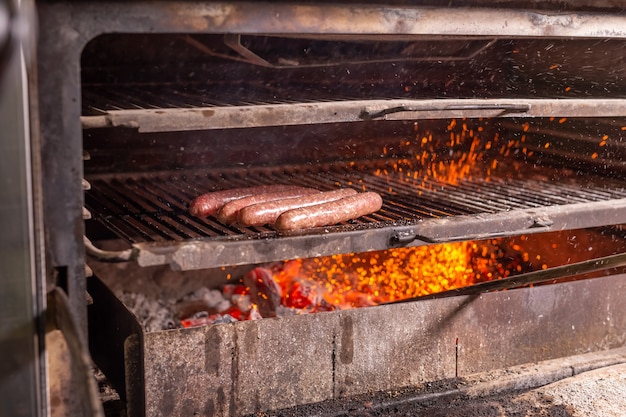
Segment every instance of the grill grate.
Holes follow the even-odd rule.
[[[124,85],[116,88],[111,86],[85,86],[82,93],[83,99],[83,115],[97,115],[113,110],[149,109],[213,107],[223,107],[274,104],[313,103],[328,101],[375,100],[380,100],[411,98],[409,94],[401,91],[391,97],[387,94],[368,90],[339,96],[335,93],[331,99],[326,91],[319,92],[308,89],[301,91],[294,89],[284,91],[256,86],[254,90],[249,90],[237,88],[236,94],[227,89],[218,90],[196,85],[190,87],[161,84],[163,85]]]
[[[400,225],[414,225],[430,219],[502,213],[553,206],[562,206],[620,199],[626,198],[625,184],[615,180],[604,179],[602,187],[591,187],[566,181],[552,182],[545,175],[535,179],[477,178],[462,180],[457,184],[451,185],[433,179],[416,181],[404,178],[401,174],[375,175],[375,170],[351,170],[343,167],[330,170],[307,171],[303,169],[261,169],[254,171],[215,174],[194,172],[162,173],[145,175],[103,176],[90,178],[91,188],[86,194],[86,205],[95,219],[117,235],[131,243],[184,241],[190,239],[265,239],[279,234],[270,227],[245,227],[223,225],[213,217],[202,219],[187,214],[187,204],[198,195],[212,190],[280,183],[315,187],[322,190],[329,190],[339,187],[350,187],[360,190],[376,191],[383,197],[384,207],[378,212],[343,225],[334,226],[326,229],[335,232],[358,229],[374,229]]]

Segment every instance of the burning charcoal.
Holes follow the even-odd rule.
[[[194,313],[206,310],[218,313],[220,313],[230,308],[231,304],[228,300],[227,301],[219,290],[211,290],[205,287],[203,287],[187,295],[176,304],[177,316],[180,317],[188,317],[194,314]]]
[[[231,308],[232,304],[231,302],[227,300],[222,300],[214,309],[220,313],[221,313]]]
[[[207,307],[212,308],[216,308],[221,305],[222,305],[225,299],[221,291],[217,290],[211,290],[204,293],[201,299],[206,302]]]
[[[311,284],[305,282],[295,281],[289,291],[285,298],[285,306],[298,309],[303,309],[315,307],[317,296],[315,289]]]
[[[207,310],[206,304],[201,300],[184,300],[177,302],[175,308],[177,317],[188,317],[193,315],[198,312],[202,311]]]
[[[236,307],[235,306],[231,306],[230,308],[220,313],[223,315],[229,315],[238,321],[248,320],[247,319],[248,315],[247,312],[243,312]]]
[[[210,316],[208,312],[206,311],[201,311],[196,313],[190,318],[205,318]]]
[[[208,309],[216,308],[225,299],[221,291],[217,290],[211,290],[205,287],[202,287],[197,290],[187,295],[183,298],[183,301],[198,301],[204,303]]]
[[[181,321],[182,326],[185,328],[194,327],[198,327],[200,326],[213,324],[213,323],[215,319],[218,315],[211,315],[213,316],[202,317],[198,317],[196,318],[192,317],[182,320]]]
[[[213,322],[213,324],[221,324],[237,322],[238,320],[230,315],[229,314],[225,314],[223,315],[219,315]]]
[[[281,291],[280,287],[274,279],[271,271],[265,268],[257,267],[244,275],[243,282],[250,290],[250,297],[253,303],[257,305],[258,310],[262,317],[276,317],[276,310],[281,301]]]
[[[142,294],[124,292],[126,293],[118,294],[118,297],[123,303],[137,318],[146,332],[154,332],[169,329],[172,323],[177,323],[167,303],[159,299],[156,300],[148,298]]]
[[[231,301],[232,305],[239,309],[239,310],[243,312],[247,312],[250,311],[253,305],[249,295],[245,294],[234,294],[231,299]]]
[[[248,289],[243,285],[228,284],[224,286],[223,291],[223,296],[227,299],[231,299],[235,295],[244,295],[249,293]]]
[[[234,317],[229,314],[215,314],[211,315],[198,313],[199,314],[180,321],[182,325],[185,328],[202,326],[216,324],[221,324],[237,322],[238,320]]]
[[[259,320],[263,318],[259,312],[257,307],[254,305],[253,305],[249,313],[249,320]]]

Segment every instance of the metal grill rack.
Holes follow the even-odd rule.
[[[590,187],[570,181],[552,182],[544,169],[541,177],[520,179],[495,177],[466,179],[452,185],[434,180],[409,179],[400,174],[376,175],[374,170],[352,170],[345,167],[330,170],[300,171],[295,168],[282,169],[264,168],[254,172],[210,173],[186,172],[93,177],[88,179],[92,188],[86,192],[86,205],[95,220],[132,245],[138,252],[138,260],[144,265],[170,263],[176,269],[195,269],[227,265],[256,263],[286,259],[386,249],[395,247],[504,236],[543,231],[581,228],[626,222],[626,187],[622,181],[604,179],[601,187]],[[296,232],[280,233],[270,227],[243,227],[221,224],[215,217],[197,218],[187,213],[188,203],[198,195],[213,190],[277,183],[303,185],[324,190],[345,187],[379,192],[385,204],[379,212],[342,224]]]
[[[357,122],[367,120],[404,120],[494,117],[508,118],[545,117],[621,117],[626,111],[626,101],[622,98],[569,98],[565,99],[518,97],[496,98],[415,99],[405,92],[391,96],[375,89],[351,95],[329,95],[308,90],[276,93],[261,90],[232,92],[238,99],[234,101],[223,91],[215,97],[204,87],[198,86],[188,89],[181,86],[140,86],[126,85],[121,87],[91,87],[83,89],[84,108],[81,120],[84,129],[123,127],[136,129],[140,132],[164,132],[297,125],[319,123]]]

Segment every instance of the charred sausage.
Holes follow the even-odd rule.
[[[189,210],[190,214],[199,217],[206,217],[210,215],[215,215],[223,205],[230,201],[256,194],[285,191],[305,188],[300,186],[276,184],[277,185],[266,185],[251,187],[236,188],[211,192],[198,196],[190,205]]]
[[[289,210],[281,214],[276,221],[275,228],[282,231],[303,229],[322,226],[330,225],[353,219],[378,211],[382,206],[382,199],[380,195],[374,192],[364,192],[333,201],[317,205]]]
[[[320,192],[318,190],[311,188],[300,187],[296,189],[274,192],[255,194],[228,202],[218,211],[217,217],[223,224],[231,224],[236,222],[239,210],[250,205],[265,202],[288,198],[298,197],[309,194],[318,193]]]
[[[243,208],[239,212],[237,222],[243,226],[258,226],[266,224],[274,224],[281,213],[292,209],[320,204],[340,199],[357,193],[354,189],[349,188],[341,189],[298,197],[282,199],[268,202],[254,204]]]

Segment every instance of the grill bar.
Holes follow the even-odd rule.
[[[284,100],[263,105],[256,100],[239,99],[235,105],[217,106],[192,106],[186,102],[176,107],[166,101],[153,104],[133,97],[125,109],[119,109],[121,96],[127,93],[113,94],[113,105],[95,104],[90,109],[100,114],[81,117],[83,128],[125,127],[136,128],[141,132],[164,132],[293,125],[306,125],[314,123],[356,122],[366,120],[406,120],[463,118],[564,117],[568,118],[585,117],[621,117],[626,111],[626,99],[515,99],[511,98],[495,99],[428,99],[420,100],[387,98],[381,99],[354,100],[337,98],[332,101],[321,100],[312,102],[300,101],[289,103]],[[101,115],[102,108],[114,107]]]
[[[626,223],[626,189],[623,182],[605,177],[600,188],[570,181],[552,182],[548,170],[543,170],[541,176],[522,180],[492,176],[488,179],[472,178],[449,184],[433,179],[408,179],[401,173],[376,175],[377,170],[352,170],[339,166],[332,169],[318,168],[260,168],[251,172],[234,171],[227,173],[170,172],[145,175],[96,176],[89,178],[91,189],[86,192],[85,202],[95,221],[103,225],[116,235],[138,248],[140,264],[147,265],[170,263],[176,269],[193,269],[333,254],[387,249],[393,247],[518,234]],[[273,183],[294,184],[329,190],[344,186],[381,193],[384,203],[382,211],[343,224],[297,232],[279,233],[270,226],[246,228],[235,225],[224,225],[212,217],[201,219],[187,214],[188,203],[199,194],[213,190]]]

